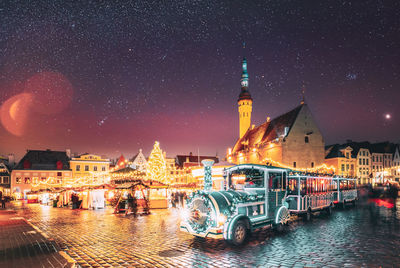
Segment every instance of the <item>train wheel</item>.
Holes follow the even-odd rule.
[[[233,228],[232,239],[229,241],[233,244],[237,246],[242,245],[245,241],[247,237],[248,231],[245,222],[241,220],[240,220],[236,222]]]
[[[332,213],[332,207],[330,204],[330,206],[326,208],[326,211],[328,215],[331,215]]]
[[[280,213],[275,216],[276,220],[275,224],[273,225],[274,229],[278,232],[282,232],[286,231],[287,227],[289,222],[290,216],[289,210],[285,207],[281,207],[278,211],[277,213]]]
[[[309,208],[306,213],[305,215],[304,213],[304,220],[307,221],[311,221],[312,215],[311,209]]]

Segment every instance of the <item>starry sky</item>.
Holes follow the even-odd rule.
[[[265,1],[213,1],[209,0],[153,1],[119,1],[16,0],[0,2],[0,154],[13,153],[20,158],[27,149],[69,149],[78,153],[88,152],[115,157],[122,153],[131,158],[141,147],[148,156],[155,140],[159,141],[162,149],[170,156],[192,152],[203,154],[224,156],[228,147],[232,147],[238,137],[237,99],[240,92],[241,61],[244,55],[248,59],[249,89],[254,100],[252,124],[262,124],[268,116],[273,118],[296,107],[301,102],[301,87],[305,87],[306,100],[328,144],[344,141],[350,139],[357,141],[400,141],[400,2],[375,0],[355,1]]]

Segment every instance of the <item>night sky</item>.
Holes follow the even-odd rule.
[[[115,157],[122,153],[131,158],[141,147],[148,156],[155,140],[160,141],[161,148],[170,156],[192,152],[196,153],[223,156],[227,148],[233,146],[238,136],[237,100],[240,90],[241,61],[244,55],[248,59],[249,87],[254,101],[252,123],[257,125],[265,121],[268,115],[273,118],[299,105],[302,85],[306,90],[306,100],[328,144],[344,141],[350,139],[357,141],[400,141],[400,1],[232,1],[183,0],[179,1],[15,1],[0,2],[0,154],[14,153],[20,158],[27,149],[69,149],[79,153],[89,152]]]

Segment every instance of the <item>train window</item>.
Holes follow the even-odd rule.
[[[298,178],[289,178],[288,183],[288,194],[291,195],[298,195],[298,191],[299,187],[298,182]]]
[[[305,177],[301,177],[303,178],[300,178],[300,193],[302,196],[306,195],[307,191],[306,185],[307,186],[306,182],[306,178]]]
[[[282,172],[269,172],[269,179],[270,189],[276,190],[281,189],[282,185]]]
[[[241,169],[243,170],[238,170],[231,173],[231,176],[229,176],[229,186],[231,189],[238,190],[244,190],[244,188],[261,188],[265,187],[264,182],[264,172],[261,171],[256,169]]]
[[[264,186],[264,178],[262,177],[250,177],[246,178],[244,187],[247,188],[263,188]]]

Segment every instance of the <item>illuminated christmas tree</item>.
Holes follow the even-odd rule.
[[[153,147],[153,149],[149,157],[149,159],[147,163],[147,179],[158,181],[162,183],[166,184],[170,183],[167,177],[167,168],[163,153],[161,149],[160,148],[159,143],[160,142],[156,141]]]

